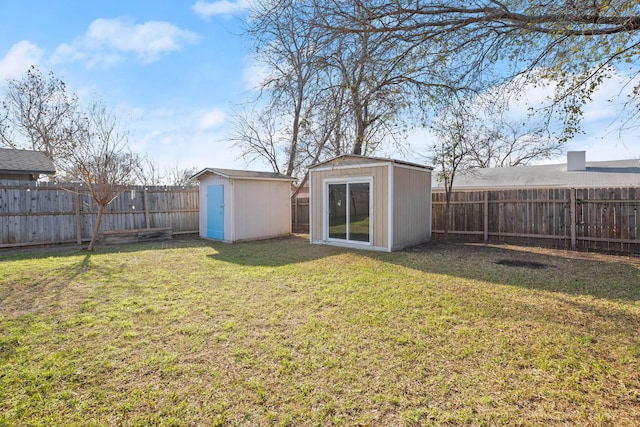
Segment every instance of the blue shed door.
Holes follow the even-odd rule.
[[[212,185],[207,187],[207,225],[206,236],[209,238],[223,240],[224,238],[224,185]]]

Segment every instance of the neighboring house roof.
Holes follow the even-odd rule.
[[[0,173],[7,174],[55,174],[56,170],[53,163],[43,152],[37,151],[0,148]]]
[[[348,165],[354,165],[360,163],[369,163],[380,162],[391,163],[408,166],[430,170],[434,169],[430,166],[424,165],[401,160],[385,158],[363,156],[350,154],[344,154],[323,162],[318,163],[309,167],[309,169],[319,168],[317,167],[325,166],[330,163]]]
[[[481,169],[470,170],[463,174],[458,174],[454,177],[453,188],[461,189],[522,188],[601,187],[631,187],[640,186],[640,159],[627,160],[586,162],[583,170],[568,170],[567,163],[559,164],[523,166]],[[433,189],[444,189],[444,184],[435,173],[433,179]]]
[[[270,180],[279,180],[294,181],[293,177],[278,173],[257,171],[256,171],[214,168],[205,168],[192,176],[190,179],[201,179],[204,175],[211,174],[215,174],[230,179],[247,179]]]

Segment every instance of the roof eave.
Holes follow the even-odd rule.
[[[235,176],[227,174],[221,171],[214,168],[206,168],[201,171],[193,175],[189,180],[200,180],[202,176],[209,174],[214,174],[222,177],[228,179],[258,180],[279,181],[295,181],[295,178],[291,177],[284,176],[280,177],[270,177],[266,176],[262,177],[250,176]]]

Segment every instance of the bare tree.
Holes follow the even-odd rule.
[[[566,140],[578,132],[583,106],[601,83],[614,74],[614,67],[629,68],[629,64],[636,64],[639,56],[640,5],[636,0],[550,1],[488,0],[429,0],[417,2],[406,0],[384,0],[376,2],[334,0],[330,2],[316,0],[316,7],[324,12],[324,24],[329,31],[340,31],[346,33],[391,33],[398,42],[398,57],[413,41],[425,47],[426,53],[441,63],[451,81],[457,81],[481,91],[491,85],[495,86],[520,76],[521,81],[526,82],[548,79],[557,83],[555,95],[547,107],[546,114],[558,115],[565,125],[560,140]],[[632,98],[637,104],[640,99],[640,86],[637,82],[638,69],[633,65],[627,75],[629,84],[634,87]]]
[[[259,84],[260,97],[256,102],[257,108],[243,109],[235,114],[233,139],[242,150],[245,158],[251,159],[258,157],[266,159],[275,171],[290,175],[298,174],[306,148],[301,147],[304,129],[309,127],[309,117],[318,99],[317,87],[321,65],[317,58],[325,37],[312,23],[315,18],[313,9],[292,0],[266,0],[253,3],[247,23],[246,33],[254,43],[256,52],[255,58],[268,74]]]
[[[448,241],[450,222],[451,198],[455,176],[464,169],[470,153],[471,142],[467,131],[467,106],[463,100],[457,99],[451,103],[446,104],[441,113],[440,119],[435,121],[431,127],[433,133],[436,138],[430,148],[431,154],[430,161],[435,165],[438,179],[444,183],[446,200],[445,207],[444,236],[444,242]]]
[[[344,99],[342,103],[342,119],[341,128],[348,131],[347,135],[351,146],[349,152],[358,155],[369,155],[375,152],[380,143],[391,140],[398,141],[405,137],[403,123],[407,117],[405,114],[412,103],[412,87],[419,87],[423,91],[427,90],[425,76],[431,73],[432,67],[427,66],[429,60],[418,53],[419,44],[402,42],[389,33],[369,31],[372,27],[366,16],[366,10],[357,3],[348,4],[355,18],[351,32],[333,31],[329,42],[323,52],[324,60],[329,66],[329,72],[335,74],[333,81],[345,89]],[[331,15],[322,14],[325,22]]]
[[[277,110],[268,108],[261,110],[251,110],[245,109],[233,115],[231,120],[232,134],[231,139],[240,150],[245,161],[249,163],[259,158],[267,161],[275,173],[283,173],[281,164],[282,154],[289,150],[293,149],[285,135],[279,132],[283,124]]]
[[[451,200],[455,177],[461,174],[468,174],[479,168],[516,166],[525,165],[531,161],[555,156],[563,151],[563,143],[550,135],[545,123],[526,117],[520,117],[520,121],[515,120],[515,116],[510,113],[508,101],[493,98],[489,100],[480,97],[453,97],[442,100],[441,114],[431,123],[431,129],[435,137],[435,141],[430,148],[430,159],[436,166],[437,179],[444,184],[446,198],[444,240],[448,240]]]
[[[21,79],[7,79],[5,98],[0,105],[0,144],[12,148],[25,148],[44,152],[57,166],[59,162],[59,152],[69,145],[74,136],[69,133],[73,127],[72,122],[78,108],[78,99],[76,95],[67,93],[66,83],[50,72],[46,79],[39,70],[32,66]]]
[[[139,158],[139,166],[135,173],[135,179],[136,183],[143,185],[160,185],[163,179],[160,170],[160,166],[157,161],[154,160],[147,156]]]
[[[164,181],[166,185],[175,186],[196,186],[198,185],[197,181],[191,180],[191,177],[198,172],[197,168],[193,167],[189,168],[180,167],[177,163],[173,166],[165,168],[165,174]]]
[[[140,169],[140,160],[138,156],[130,151],[128,147],[128,131],[119,115],[106,107],[100,101],[93,101],[86,110],[76,117],[75,136],[62,152],[62,168],[65,179],[72,181],[78,181],[85,184],[98,207],[97,215],[91,240],[86,250],[92,251],[95,246],[105,209],[112,201],[125,191],[135,180],[136,171]]]
[[[397,41],[389,34],[330,31],[320,23],[324,20],[323,12],[308,3],[289,0],[266,0],[252,3],[251,16],[248,20],[247,35],[251,37],[258,53],[255,58],[268,75],[259,83],[260,97],[252,108],[242,109],[233,121],[234,131],[231,138],[241,150],[245,159],[251,161],[259,157],[267,161],[275,171],[299,177],[304,182],[307,167],[328,157],[349,153],[371,155],[383,141],[403,142],[405,113],[411,104],[411,91],[407,86],[414,86],[423,80],[423,74],[430,70],[415,50],[407,49],[401,57],[394,54],[398,51]]]
[[[471,143],[468,150],[467,169],[516,166],[525,165],[532,161],[551,158],[562,153],[564,144],[562,140],[554,136],[545,120],[538,117],[530,111],[525,114],[512,111],[508,98],[501,98],[502,94],[498,91],[476,97],[467,107],[467,114],[466,132]]]

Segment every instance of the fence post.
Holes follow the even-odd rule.
[[[75,197],[75,209],[76,231],[76,241],[78,245],[82,245],[82,230],[81,223],[80,200],[80,196],[79,192],[76,192]]]
[[[146,186],[143,191],[143,200],[144,208],[145,222],[146,228],[151,228],[150,225],[150,221],[148,205],[148,194]]]
[[[484,240],[486,243],[489,239],[489,202],[488,191],[484,191],[484,217],[483,226],[484,236]]]
[[[576,217],[577,204],[576,201],[576,189],[571,187],[570,192],[570,220],[571,248],[576,249]]]

